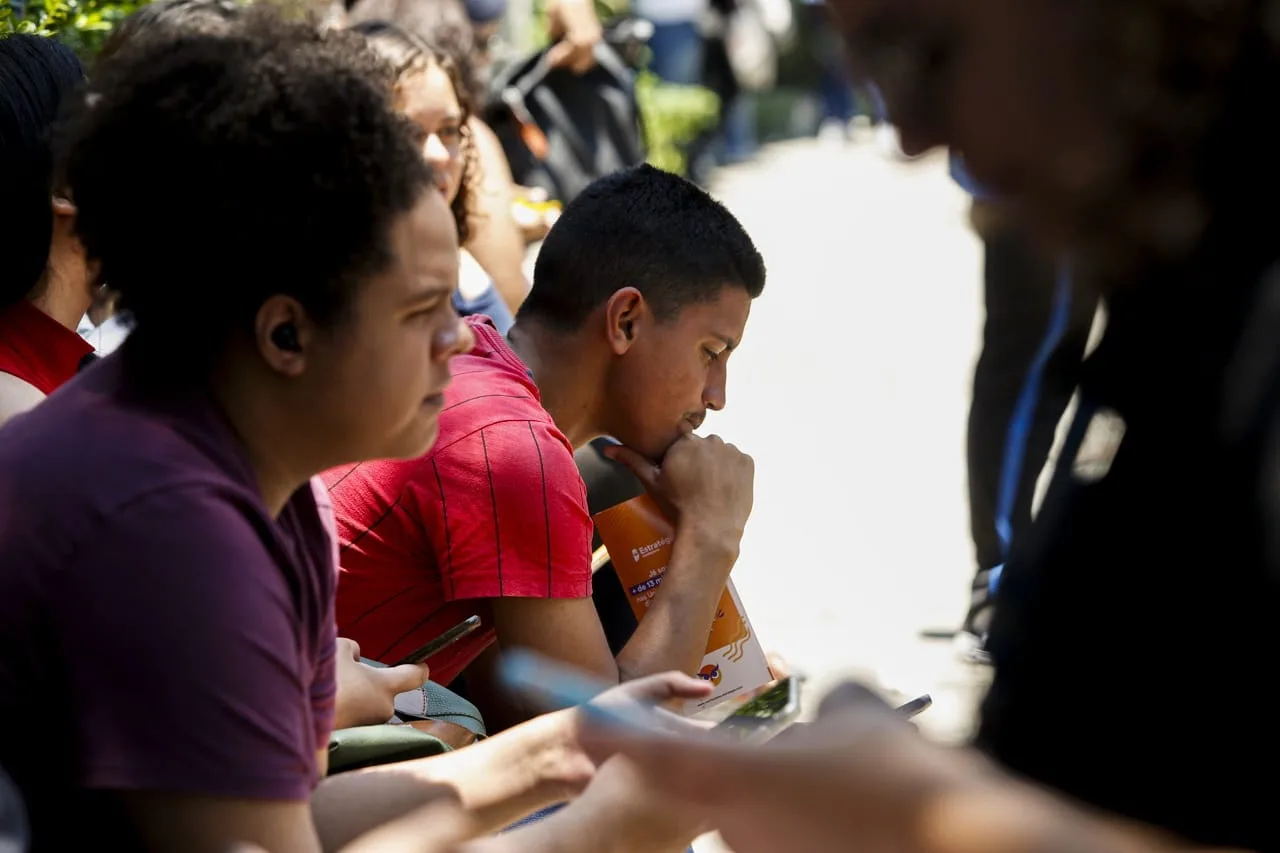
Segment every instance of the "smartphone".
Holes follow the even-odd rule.
[[[481,621],[479,616],[472,616],[453,627],[430,642],[398,661],[395,666],[420,663],[469,635],[481,627]]]
[[[744,743],[761,743],[774,737],[794,721],[800,710],[799,684],[795,678],[789,677],[765,684],[758,689],[725,701],[738,706],[715,727],[714,731]]]
[[[924,694],[898,707],[895,711],[908,719],[913,718],[929,708],[933,702],[930,694]]]

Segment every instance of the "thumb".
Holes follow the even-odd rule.
[[[672,671],[653,675],[630,682],[623,689],[631,699],[648,703],[660,703],[673,699],[695,699],[709,695],[714,689],[714,685],[707,681],[679,672]]]
[[[395,694],[416,690],[422,687],[428,679],[430,672],[428,667],[424,664],[406,664],[398,666],[385,668],[375,670],[376,675],[387,690]]]
[[[608,458],[622,465],[631,471],[651,493],[655,490],[661,469],[650,460],[634,450],[624,445],[618,444],[603,448],[602,453]]]

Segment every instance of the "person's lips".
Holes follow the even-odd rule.
[[[695,432],[703,423],[705,419],[705,413],[700,414],[689,415],[684,418],[684,423],[687,427],[687,433]]]

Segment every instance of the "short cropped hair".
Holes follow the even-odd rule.
[[[309,25],[284,21],[268,9],[254,7],[219,35],[164,27],[140,33],[101,67],[64,126],[60,146],[66,180],[78,209],[77,229],[89,258],[100,261],[102,279],[120,294],[121,308],[133,312],[137,325],[131,341],[161,342],[169,359],[203,359],[206,369],[233,337],[251,333],[254,316],[265,300],[278,293],[295,297],[318,324],[337,324],[362,280],[385,269],[391,261],[390,227],[431,188],[431,173],[414,142],[412,125],[394,112],[388,70],[354,33],[318,31]]]
[[[566,332],[580,328],[590,314],[622,286],[637,287],[661,321],[670,319],[691,304],[714,300],[725,286],[742,287],[753,299],[761,294],[767,277],[763,259],[741,224],[724,206],[691,182],[645,164],[615,173],[593,182],[567,206],[547,236],[537,257],[532,288],[518,315],[534,319]]]

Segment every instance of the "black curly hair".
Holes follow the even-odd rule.
[[[354,23],[350,29],[366,38],[372,50],[391,66],[397,83],[405,81],[433,64],[439,67],[448,77],[453,86],[462,112],[461,137],[462,172],[459,190],[451,205],[458,231],[459,244],[465,244],[471,233],[474,216],[473,200],[478,197],[481,176],[476,145],[469,123],[475,109],[460,67],[450,53],[409,31],[389,22],[376,20]]]
[[[456,66],[460,77],[473,105],[482,105],[487,97],[486,88],[477,67],[477,49],[475,29],[461,0],[360,0],[350,7],[348,19],[351,24],[379,21],[389,22],[448,55]]]
[[[132,311],[138,325],[130,342],[134,349],[153,347],[168,364],[207,370],[232,338],[251,333],[253,318],[264,300],[277,293],[295,297],[318,324],[340,324],[361,282],[390,263],[389,228],[431,187],[431,171],[414,143],[412,126],[392,109],[388,71],[358,36],[285,21],[267,8],[245,10],[221,35],[166,28],[142,31],[100,66],[61,129],[59,147],[63,176],[78,207],[77,229],[89,257],[101,261],[103,277],[120,294],[121,308]],[[199,322],[189,322],[194,305],[200,306]]]

